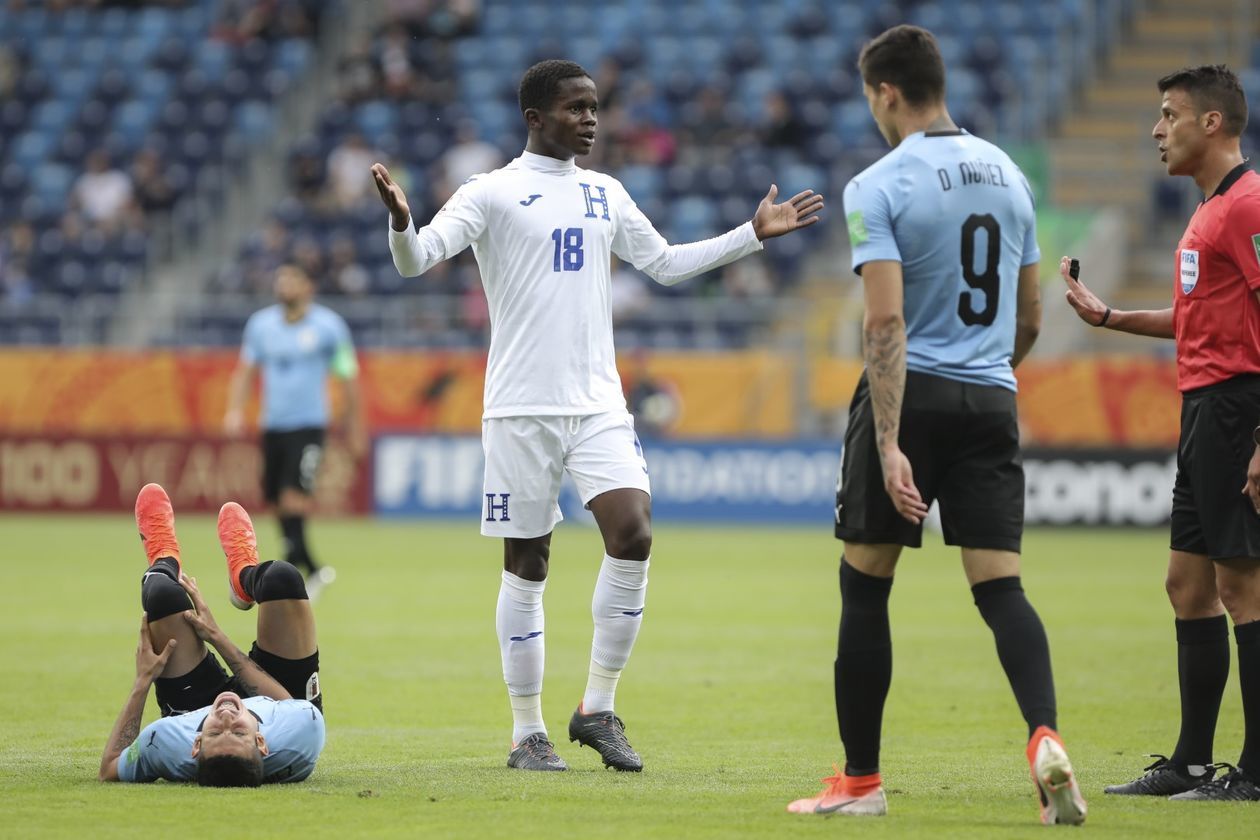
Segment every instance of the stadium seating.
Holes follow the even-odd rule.
[[[8,43],[21,72],[0,110],[0,269],[19,257],[37,293],[114,296],[142,273],[149,256],[142,223],[130,222],[89,241],[61,216],[89,157],[101,148],[123,169],[143,150],[158,155],[164,178],[180,195],[196,188],[213,194],[250,144],[275,133],[290,139],[290,193],[270,214],[284,233],[255,233],[207,282],[216,317],[190,313],[167,340],[235,344],[248,311],[269,296],[269,270],[283,260],[305,260],[326,294],[353,301],[407,297],[476,298],[475,274],[468,255],[438,277],[406,282],[391,269],[379,203],[370,189],[355,203],[329,201],[328,156],[356,134],[405,181],[416,219],[427,221],[455,185],[446,183],[446,156],[466,124],[505,161],[519,153],[524,137],[514,87],[525,67],[542,57],[571,56],[595,74],[606,106],[599,149],[590,163],[619,177],[664,234],[675,243],[712,235],[746,220],[772,180],[786,193],[809,186],[827,193],[834,218],[846,180],[887,151],[869,116],[854,63],[861,42],[894,22],[917,22],[936,31],[950,69],[949,104],[958,123],[988,137],[1037,138],[1071,91],[1073,45],[1115,38],[1113,11],[1135,0],[1067,0],[1049,5],[1036,0],[845,0],[836,4],[811,0],[716,0],[589,3],[575,0],[483,0],[477,17],[459,21],[442,2],[418,19],[382,22],[366,55],[344,56],[342,81],[329,96],[310,136],[292,137],[275,122],[273,104],[312,64],[315,41],[275,29],[242,39],[229,18],[247,4],[230,0],[187,0],[182,7],[75,9],[53,15],[36,5],[0,12],[0,42]],[[646,283],[650,295],[705,301],[790,294],[810,249],[843,228],[832,224],[768,243],[760,281],[723,271],[669,289]],[[623,318],[620,341],[641,346],[740,346],[759,330],[732,315],[704,327]],[[469,321],[414,337],[416,343],[480,344],[485,326],[471,304]],[[10,228],[23,223],[39,231],[29,255],[5,243]],[[372,322],[368,313],[362,331],[392,343],[413,339]],[[0,341],[15,340],[14,322],[0,309]],[[296,0],[315,13],[330,4]]]
[[[150,254],[146,233],[193,184],[222,184],[216,170],[233,165],[245,145],[271,130],[271,103],[301,76],[311,60],[312,44],[300,38],[234,40],[234,4],[217,0],[190,0],[145,8],[80,8],[51,11],[35,3],[0,6],[0,52],[15,70],[13,89],[0,100],[0,273],[0,292],[11,286],[14,271],[29,277],[30,295],[105,296],[91,307],[101,320],[90,332],[100,340],[116,294],[144,275]],[[81,218],[75,189],[92,154],[104,150],[108,168],[127,175],[142,150],[157,154],[155,176],[171,194],[150,205],[141,184],[132,183],[134,201],[122,204],[107,218]],[[0,342],[56,342],[68,337],[42,325],[52,316],[29,314],[11,292],[0,314]],[[10,241],[14,224],[41,230],[36,248],[24,252]],[[314,0],[303,0],[312,11],[320,7]]]

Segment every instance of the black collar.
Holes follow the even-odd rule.
[[[260,716],[251,709],[247,709],[250,713],[258,722],[261,727],[263,723]],[[208,719],[208,715],[203,717],[196,729],[197,732],[202,732],[206,719]]]
[[[1203,203],[1211,198],[1224,195],[1245,173],[1251,169],[1249,159],[1244,159],[1244,161],[1229,172],[1221,182],[1209,199],[1204,199]]]
[[[924,133],[924,137],[941,137],[962,136],[965,132],[960,129],[954,129],[950,130],[926,131]]]

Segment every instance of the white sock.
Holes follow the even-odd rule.
[[[503,673],[513,711],[513,745],[534,732],[546,732],[541,713],[541,696],[545,658],[543,596],[546,581],[528,581],[504,570],[496,611],[496,627],[501,649]]]
[[[647,575],[650,559],[642,561],[627,561],[604,555],[592,602],[594,629],[589,677],[582,703],[584,713],[613,711],[616,686],[632,650],[640,628],[646,595]]]

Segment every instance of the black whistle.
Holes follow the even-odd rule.
[[[1077,280],[1079,279],[1080,267],[1079,259],[1074,258],[1070,260],[1069,273],[1072,279]]]

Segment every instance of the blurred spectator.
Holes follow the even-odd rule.
[[[797,114],[792,104],[782,91],[775,90],[767,94],[764,103],[764,114],[760,127],[760,139],[763,144],[772,148],[787,148],[803,150],[808,139],[808,130]]]
[[[316,4],[299,0],[223,0],[223,7],[220,17],[222,24],[217,34],[224,39],[240,43],[256,38],[267,40],[278,40],[288,38],[310,38],[316,33],[317,15],[312,13],[319,8]]]
[[[700,91],[695,101],[682,110],[682,124],[683,142],[688,156],[701,160],[712,161],[725,158],[742,134],[741,127],[733,121],[728,98],[719,88],[707,84]]]
[[[0,44],[0,102],[9,101],[16,90],[21,79],[22,71],[22,62],[17,52],[7,44]]]
[[[371,148],[363,134],[354,131],[332,150],[327,159],[327,179],[333,204],[342,209],[352,208],[367,198],[375,196],[374,184],[370,172],[372,164],[382,159],[382,154]]]
[[[289,183],[295,197],[304,204],[311,206],[318,206],[322,204],[322,196],[326,178],[324,162],[316,151],[308,145],[301,146],[290,156],[288,177]]]
[[[131,177],[136,204],[145,216],[169,211],[176,201],[179,192],[168,176],[167,172],[161,157],[154,149],[145,148],[137,155],[132,164]]]
[[[614,257],[611,276],[610,303],[612,318],[615,325],[642,313],[650,304],[652,297],[647,280],[630,266],[622,262]]]
[[[448,39],[468,35],[475,32],[481,9],[480,0],[385,0],[387,20],[404,25],[408,32],[415,37],[433,37]]]
[[[379,94],[380,80],[376,65],[372,57],[372,50],[370,42],[360,42],[352,47],[341,61],[339,66],[338,81],[339,98],[346,104],[352,106],[373,98]]]
[[[35,246],[35,232],[28,222],[17,222],[0,236],[0,290],[6,303],[17,305],[24,303],[32,297],[34,289],[29,270],[30,262]]]
[[[318,241],[313,236],[305,235],[295,241],[292,252],[292,263],[301,269],[314,283],[317,289],[324,290],[329,288],[325,263],[324,253]]]
[[[498,168],[503,164],[503,157],[498,148],[480,139],[477,124],[470,120],[462,120],[459,124],[454,143],[443,155],[441,160],[444,174],[448,187],[452,191],[460,186],[471,176],[486,173]]]
[[[670,383],[651,374],[648,355],[641,350],[623,357],[620,371],[626,395],[627,408],[634,417],[636,430],[641,437],[657,438],[666,436],[681,414],[681,403],[678,390]]]
[[[133,185],[131,179],[125,172],[113,167],[109,153],[103,150],[96,150],[89,155],[86,164],[86,170],[75,182],[72,193],[72,205],[81,211],[87,220],[111,232],[122,226],[127,213],[133,206]]]
[[[410,55],[411,37],[406,28],[400,25],[392,25],[386,31],[379,48],[379,61],[383,92],[389,97],[402,100],[412,97],[416,84],[416,74]]]
[[[364,266],[358,262],[356,246],[352,238],[340,236],[333,241],[330,251],[329,272],[332,282],[331,292],[344,295],[357,296],[367,293],[370,283],[370,277]]]

